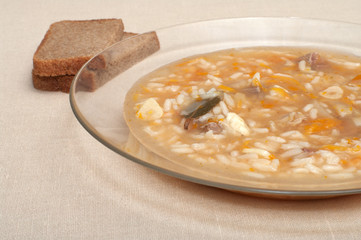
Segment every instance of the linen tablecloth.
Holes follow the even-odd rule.
[[[192,0],[176,1],[156,0],[112,1],[108,0],[98,1],[73,0],[51,1],[10,1],[2,0],[0,8],[0,73],[0,205],[0,239],[361,239],[361,195],[314,201],[286,201],[256,198],[237,194],[176,179],[145,168],[118,155],[105,147],[88,134],[78,122],[72,112],[67,94],[59,92],[44,92],[33,89],[31,77],[32,57],[50,24],[58,20],[73,19],[123,18],[126,31],[140,33],[172,25],[210,19],[253,16],[291,16],[316,18],[361,23],[361,2],[357,0],[332,1],[326,0],[306,0],[300,1],[278,0],[269,1],[265,0]]]

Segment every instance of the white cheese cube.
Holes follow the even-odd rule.
[[[137,115],[137,117],[143,120],[153,120],[161,118],[163,114],[163,110],[158,103],[154,98],[149,98],[143,103],[142,104],[136,115]]]
[[[245,136],[247,136],[250,134],[250,130],[246,123],[245,122],[240,116],[235,113],[231,112],[230,111],[227,115],[226,120],[227,124],[230,128],[236,132],[241,134]]]

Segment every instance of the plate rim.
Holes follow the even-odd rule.
[[[357,26],[361,28],[361,24],[345,21],[336,21],[327,19],[296,17],[292,16],[290,17],[242,17],[220,18],[214,18],[203,20],[176,24],[160,28],[133,36],[125,40],[120,41],[110,46],[98,53],[92,58],[84,64],[75,76],[70,88],[69,97],[70,105],[73,113],[80,124],[84,127],[87,132],[103,145],[125,158],[143,166],[169,176],[190,182],[207,186],[214,187],[239,192],[253,194],[260,194],[281,196],[310,197],[321,197],[338,196],[358,194],[361,193],[361,187],[357,188],[326,190],[284,190],[242,186],[222,183],[195,177],[184,174],[161,167],[142,160],[122,150],[111,142],[101,137],[102,136],[87,120],[81,112],[75,100],[75,87],[81,73],[88,64],[91,61],[100,54],[110,49],[121,42],[133,38],[152,32],[161,31],[178,27],[183,27],[189,25],[224,21],[237,20],[278,20],[285,21],[290,19],[298,21],[320,22],[324,23],[341,24]]]

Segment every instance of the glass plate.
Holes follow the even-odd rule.
[[[224,49],[263,46],[290,46],[331,49],[361,56],[361,25],[348,23],[296,18],[231,18],[205,21],[174,26],[127,38],[113,45],[97,55],[83,66],[74,79],[70,92],[70,101],[74,114],[85,129],[95,138],[110,149],[130,160],[168,175],[185,180],[205,185],[257,196],[288,199],[304,199],[323,198],[361,193],[361,178],[355,178],[351,180],[327,181],[320,183],[305,183],[299,180],[281,181],[235,176],[162,158],[143,146],[130,132],[123,118],[123,108],[124,98],[127,92],[138,79],[150,72],[168,63],[190,56]]]

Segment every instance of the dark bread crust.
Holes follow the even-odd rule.
[[[93,91],[100,87],[113,78],[131,67],[157,51],[160,49],[160,44],[156,32],[147,32],[149,33],[142,34],[135,38],[132,38],[126,41],[124,41],[112,47],[111,51],[106,51],[95,58],[83,69],[81,74],[79,77],[79,83],[82,87],[81,91]],[[95,69],[91,67],[93,61],[98,62],[98,57],[105,60],[106,64],[105,68],[99,68]]]
[[[89,69],[96,70],[101,69],[105,69],[106,65],[106,60],[104,56],[100,54],[95,57],[89,62],[87,66]]]
[[[63,21],[52,23],[36,51],[33,58],[33,71],[35,75],[46,76],[75,75],[80,68],[92,57],[99,52],[122,39],[124,27],[123,23],[121,19],[101,19],[97,20],[69,21]],[[98,32],[104,32],[101,41],[97,37]],[[85,51],[81,53],[77,52],[79,48]],[[71,46],[66,44],[71,42]],[[100,41],[92,41],[95,39]]]
[[[73,75],[66,75],[49,77],[45,76],[39,76],[34,74],[34,72],[33,71],[32,76],[34,88],[41,90],[50,91],[61,91],[67,93],[69,92],[72,81],[73,80],[75,76]]]

